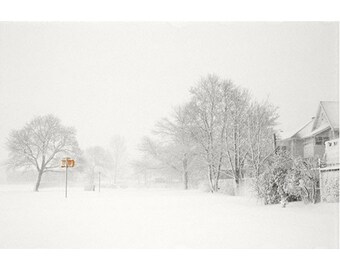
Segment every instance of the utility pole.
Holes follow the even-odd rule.
[[[276,135],[277,134],[273,133],[273,137],[274,147],[274,152],[277,153],[277,144],[276,139],[277,141],[276,136]]]

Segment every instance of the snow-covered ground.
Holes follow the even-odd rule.
[[[326,204],[306,205],[302,203],[290,203],[285,209],[278,205],[265,206],[247,197],[232,197],[220,194],[212,194],[193,191],[143,189],[103,189],[99,192],[86,192],[79,188],[70,188],[68,200],[64,198],[63,189],[43,189],[37,193],[32,192],[32,186],[10,186],[0,185],[0,248],[338,248],[338,236],[339,204]]]

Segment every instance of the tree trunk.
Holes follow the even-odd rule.
[[[37,182],[36,182],[34,190],[36,192],[40,191],[39,190],[38,191],[42,177],[43,172],[41,171],[39,171],[38,176]]]
[[[188,180],[187,161],[187,156],[188,155],[184,154],[183,163],[183,173],[184,187],[186,191],[188,188],[188,182],[189,178]]]
[[[208,178],[210,186],[210,190],[213,194],[214,190],[214,186],[212,174],[212,169],[210,164],[208,167]]]
[[[184,187],[186,191],[188,188],[188,179],[189,181],[188,176],[188,172],[186,171],[185,170],[183,174],[184,182]]]
[[[234,184],[234,194],[237,195],[238,195],[239,189],[240,181],[242,177],[241,178],[241,173],[240,168],[236,168],[235,170],[235,174],[234,179],[235,179]]]
[[[236,185],[238,185],[240,181],[240,175],[239,168],[236,168],[235,171],[235,176],[234,177]]]
[[[234,196],[237,196],[239,193],[239,181],[236,182],[235,180],[234,185]]]

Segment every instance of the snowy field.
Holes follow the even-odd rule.
[[[32,192],[32,186],[10,186],[0,185],[0,248],[338,248],[338,204],[328,204],[306,205],[302,203],[290,203],[285,209],[278,205],[265,206],[247,197],[231,197],[219,194],[212,194],[193,191],[142,189],[103,189],[99,192],[86,192],[79,188],[70,188],[68,200],[64,198],[63,189],[43,189],[37,193]]]

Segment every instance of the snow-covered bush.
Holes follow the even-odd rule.
[[[318,164],[316,159],[304,159],[300,157],[294,158],[287,152],[280,151],[270,157],[267,162],[264,172],[258,178],[254,180],[253,188],[256,196],[264,201],[264,204],[274,204],[281,203],[284,207],[288,201],[302,200],[307,203],[316,203],[319,196],[318,191],[319,181]]]
[[[287,178],[287,182],[285,186],[286,192],[294,196],[300,197],[305,203],[316,203],[318,199],[317,189],[319,184],[319,178],[318,163],[316,159],[305,159],[298,157],[293,160],[292,168],[288,177]]]
[[[264,204],[276,204],[281,202],[290,200],[289,195],[286,188],[287,178],[290,173],[292,166],[293,161],[291,157],[288,152],[283,151],[279,151],[272,155],[267,161],[264,172],[257,178],[254,179],[253,185],[253,189],[255,192],[256,197],[263,200]]]

